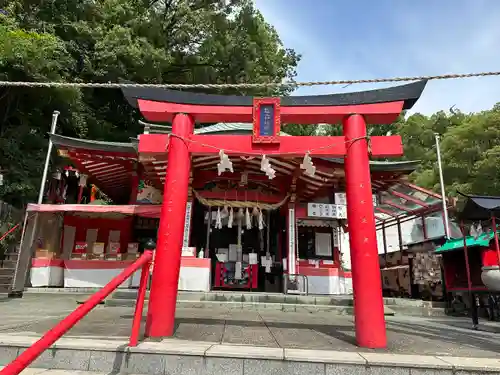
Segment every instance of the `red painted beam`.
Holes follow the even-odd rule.
[[[398,157],[404,155],[402,139],[400,135],[395,135],[391,136],[374,136],[370,137],[370,152],[372,156],[379,157]]]
[[[420,200],[400,192],[393,190],[388,190],[387,192],[395,196],[409,201],[423,207],[428,207],[430,206],[426,203]]]
[[[346,153],[346,145],[344,136],[281,136],[279,144],[254,144],[250,135],[192,135],[189,140],[185,141],[189,143],[189,150],[191,154],[202,155],[218,154],[221,149],[228,155],[276,155],[302,157],[308,152],[311,156],[334,157],[343,157]],[[400,136],[371,137],[371,156],[387,157],[404,155]],[[141,134],[139,141],[139,154],[165,154],[169,138],[167,134]]]
[[[399,181],[400,184],[406,186],[410,188],[428,195],[438,199],[442,199],[442,196],[432,191],[421,187],[410,183],[406,181]]]
[[[193,188],[198,189],[203,187],[207,182],[221,180],[228,180],[238,182],[241,180],[241,173],[226,173],[219,176],[217,171],[213,170],[196,170],[194,174],[194,179],[192,184]],[[287,176],[277,176],[271,180],[263,174],[249,173],[248,176],[248,181],[253,181],[271,184],[276,187],[280,189],[284,189],[290,185],[290,178]]]
[[[390,124],[397,120],[404,106],[404,101],[383,103],[341,106],[306,106],[298,107],[284,106],[280,107],[282,123],[310,124],[331,123],[341,123],[345,116],[355,113],[363,115],[367,124]],[[242,122],[253,123],[253,106],[214,106],[181,104],[137,99],[138,105],[142,115],[150,122],[171,122],[174,115],[178,113],[189,113],[197,123]]]

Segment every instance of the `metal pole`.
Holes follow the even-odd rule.
[[[435,137],[436,147],[438,166],[440,181],[441,192],[443,208],[443,212],[445,235],[446,239],[450,238],[449,227],[449,222],[447,204],[446,200],[444,180],[443,176],[441,156],[440,149],[440,135],[437,133],[435,133]]]
[[[45,185],[47,177],[51,154],[52,149],[53,145],[52,141],[49,137],[49,143],[43,173],[40,188],[37,204],[42,204],[44,193]],[[57,123],[58,117],[60,113],[59,111],[53,111],[52,122],[50,131],[50,135],[55,134]]]

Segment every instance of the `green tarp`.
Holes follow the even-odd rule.
[[[488,247],[490,241],[493,237],[493,232],[482,234],[476,239],[472,236],[466,237],[466,243],[467,247]],[[449,240],[443,245],[435,250],[436,253],[441,253],[456,250],[463,249],[464,245],[463,237],[462,238]]]

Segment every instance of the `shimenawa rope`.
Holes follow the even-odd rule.
[[[318,86],[339,85],[346,85],[372,83],[407,82],[426,80],[437,80],[460,79],[477,77],[500,76],[500,71],[487,72],[456,74],[450,74],[419,76],[411,76],[350,80],[317,81],[307,82],[297,82],[293,81],[283,82],[249,83],[236,83],[232,84],[228,83],[214,84],[176,84],[172,83],[164,84],[113,83],[81,82],[34,82],[12,81],[0,81],[0,87],[18,87],[41,88],[105,88],[109,89],[126,88],[157,88],[180,89],[215,89],[228,88],[251,89],[255,88],[304,87]]]
[[[202,205],[209,207],[221,207],[244,208],[257,208],[261,210],[275,210],[281,207],[291,197],[287,194],[283,200],[275,204],[269,204],[260,202],[246,201],[233,201],[225,200],[207,199],[201,196],[197,191],[193,190],[195,196]]]

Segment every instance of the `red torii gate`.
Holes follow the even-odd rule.
[[[345,157],[347,208],[353,281],[355,326],[358,345],[371,348],[384,348],[387,344],[376,235],[369,162],[369,156],[394,157],[404,155],[400,136],[367,137],[366,124],[389,124],[395,121],[403,110],[411,108],[423,91],[427,81],[421,81],[386,89],[331,95],[273,98],[213,95],[162,89],[139,88],[124,88],[123,92],[130,104],[139,109],[147,121],[172,123],[172,134],[141,134],[139,140],[139,154],[166,154],[168,148],[168,161],[146,328],[146,336],[161,337],[173,335],[185,215],[191,167],[191,154],[217,154],[222,150],[228,155],[276,155],[299,156]],[[344,136],[326,136],[279,136],[281,122],[299,124],[342,123]],[[195,123],[213,123],[217,122],[245,122],[254,124],[253,135],[193,135]]]

